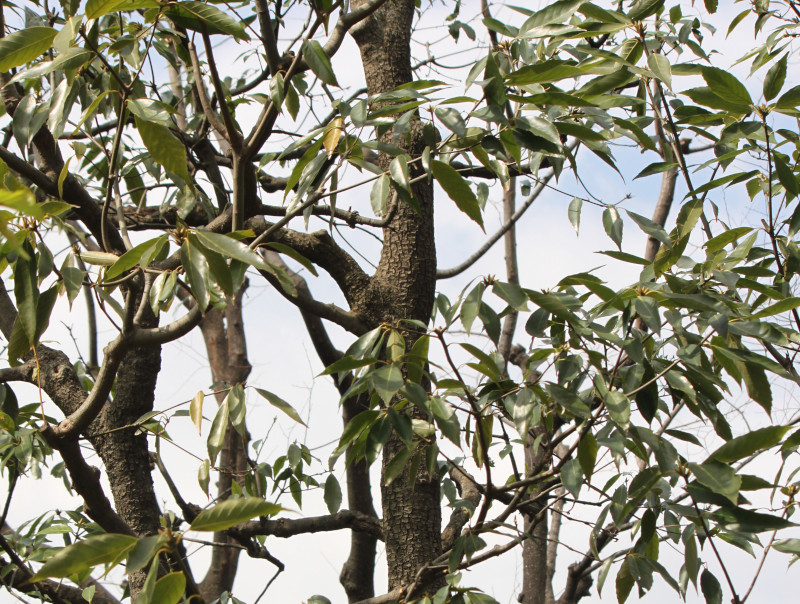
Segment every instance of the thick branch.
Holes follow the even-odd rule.
[[[253,521],[237,525],[236,529],[239,534],[249,537],[260,535],[288,538],[301,534],[335,531],[345,529],[350,529],[366,533],[382,541],[383,537],[382,523],[379,519],[362,513],[349,510],[340,510],[337,514],[296,519],[285,519]]]
[[[357,305],[360,297],[369,283],[369,277],[352,257],[335,243],[329,233],[322,231],[306,234],[287,229],[278,229],[269,236],[266,240],[282,243],[291,247],[330,274],[341,290],[352,309]],[[246,226],[258,234],[262,233],[273,226],[261,217],[257,217],[247,221]]]
[[[88,516],[98,523],[106,532],[124,534],[135,535],[134,531],[116,514],[104,492],[100,479],[100,471],[96,468],[88,465],[83,458],[78,440],[61,440],[50,425],[45,425],[41,432],[43,436],[53,448],[58,450],[70,475],[73,489],[83,498],[85,503],[84,508]]]
[[[442,534],[442,550],[447,551],[452,548],[456,539],[461,535],[461,530],[469,521],[471,515],[470,511],[463,507],[457,507],[453,511],[446,527]],[[451,475],[453,479],[458,485],[460,489],[462,499],[469,502],[475,510],[481,499],[481,494],[473,477],[469,475],[466,471],[459,467],[454,470]]]

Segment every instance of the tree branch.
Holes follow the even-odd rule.
[[[260,535],[287,538],[302,534],[350,529],[360,531],[371,535],[377,539],[383,541],[383,533],[381,521],[374,517],[350,510],[341,510],[335,514],[297,519],[286,519],[250,521],[236,526],[236,531],[243,536],[250,537]]]
[[[498,231],[497,231],[473,254],[462,263],[452,268],[448,269],[437,270],[436,277],[438,280],[450,278],[459,275],[470,267],[476,262],[510,229],[524,214],[546,187],[553,174],[553,172],[542,179],[525,202]]]
[[[370,278],[350,255],[337,245],[328,232],[322,231],[306,234],[287,229],[280,228],[273,230],[271,234],[261,241],[272,241],[285,244],[294,249],[330,274],[341,290],[352,309],[357,305],[359,299],[369,284]],[[260,216],[247,221],[246,226],[254,231],[257,235],[266,233],[275,226],[267,222]]]
[[[136,535],[128,524],[121,519],[114,510],[104,492],[100,478],[100,471],[96,468],[89,466],[84,459],[77,439],[64,439],[59,437],[50,425],[45,425],[41,431],[42,435],[51,447],[58,450],[70,475],[73,489],[83,498],[85,511],[95,521],[107,532],[131,535]]]
[[[255,8],[260,27],[261,39],[264,48],[270,75],[274,77],[278,72],[280,68],[281,60],[273,27],[269,12],[269,8],[266,0],[255,0]]]

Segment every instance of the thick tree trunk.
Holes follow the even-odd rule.
[[[419,215],[406,203],[400,202],[389,225],[384,230],[384,244],[378,268],[367,293],[366,313],[373,325],[408,318],[428,322],[434,299],[436,266],[433,214],[433,186],[424,180],[412,188],[420,209]],[[412,582],[418,569],[441,553],[441,514],[438,476],[430,476],[421,468],[412,487],[406,472],[388,485],[384,479],[381,486],[389,590]],[[351,31],[359,46],[369,95],[374,95],[391,90],[412,80],[410,57],[410,32],[415,9],[413,0],[389,0],[371,16]],[[418,121],[411,128],[409,139],[392,141],[406,148],[412,157],[419,155],[424,148]],[[405,445],[394,435],[384,447],[384,467]],[[385,169],[392,159],[383,155],[380,160]],[[406,334],[409,343],[415,338],[410,334]]]
[[[138,428],[130,427],[143,415],[153,410],[156,384],[161,365],[161,346],[134,349],[127,353],[119,368],[113,399],[86,433],[103,462],[111,488],[116,511],[138,536],[147,536],[157,534],[160,528],[160,510],[154,488],[147,433],[136,434]],[[146,576],[146,569],[129,574],[130,588],[133,599],[137,597]],[[155,327],[159,322],[148,309],[139,325],[145,328]]]

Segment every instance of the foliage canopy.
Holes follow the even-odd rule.
[[[575,603],[614,578],[617,601],[652,590],[655,577],[683,598],[698,589],[707,603],[748,600],[766,558],[780,565],[800,556],[800,540],[791,537],[797,494],[799,297],[794,295],[800,270],[799,87],[786,76],[795,65],[800,8],[793,0],[741,2],[738,13],[715,2],[558,0],[538,9],[456,1],[447,6],[402,0],[208,2],[145,0],[66,0],[57,5],[33,0],[1,4],[0,327],[6,343],[0,375],[0,465],[9,486],[1,520],[46,466],[82,498],[82,509],[48,512],[0,535],[5,588],[55,602],[226,602],[245,587],[236,580],[240,551],[281,573],[285,565],[269,551],[270,539],[324,531],[350,531],[351,548],[340,579],[350,602],[495,602],[462,571],[523,551],[523,602]],[[303,441],[284,443],[247,411],[258,401],[283,421],[332,435],[269,384],[251,383],[242,300],[255,281],[266,283],[299,309],[323,368],[339,392],[342,418],[329,459],[322,459]],[[517,220],[546,193],[564,202],[562,216],[579,232],[584,207],[597,207],[604,231],[615,248],[601,253],[633,281],[624,285],[588,269],[546,285],[518,271],[516,253]],[[205,342],[213,384],[179,406],[154,396],[163,347],[197,329]],[[454,269],[437,268],[436,244],[449,246],[459,220],[488,232],[485,244]],[[647,217],[608,190],[597,196],[585,181],[636,176],[662,185],[648,196]],[[442,15],[447,44],[472,52],[476,60],[452,74],[419,25],[419,15]],[[505,277],[477,276],[459,293],[443,294],[445,280],[464,274],[501,238],[506,245]],[[53,344],[55,318],[80,306],[84,292],[88,349],[75,361],[65,341]],[[171,429],[187,416],[206,441],[191,472],[167,464],[164,448],[188,446]],[[711,45],[750,30],[756,45],[732,66]],[[763,561],[748,578],[733,572],[725,553],[733,546]],[[211,552],[211,568],[201,580],[185,548],[197,535]],[[375,595],[375,560],[377,541],[385,542],[389,591]],[[121,564],[128,575],[126,591],[105,588],[95,578]],[[570,551],[555,553],[572,519],[590,527]],[[339,58],[360,52],[366,88],[347,87],[355,79]],[[195,472],[209,503],[202,507],[185,495]],[[627,244],[622,227],[645,235],[645,251]],[[412,65],[411,50],[417,41],[429,43],[429,57]],[[304,513],[318,492],[328,511],[319,517]],[[504,218],[496,232],[490,205],[500,196]],[[312,276],[330,283],[323,299],[308,286]],[[157,495],[151,472],[160,472],[170,492]],[[380,515],[373,509],[373,483],[380,473]],[[743,399],[755,401],[759,410],[733,414]],[[105,480],[86,462],[96,452]],[[434,198],[448,219],[434,221]],[[328,336],[332,324],[348,335]],[[380,242],[364,244],[363,230]]]

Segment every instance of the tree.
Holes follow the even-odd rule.
[[[340,580],[350,602],[493,602],[460,573],[500,556],[523,556],[523,602],[577,602],[614,572],[618,601],[653,588],[653,574],[683,597],[697,587],[707,602],[746,602],[771,550],[800,556],[800,541],[787,536],[795,506],[799,416],[771,414],[777,385],[795,400],[800,298],[792,296],[800,267],[797,109],[800,87],[785,86],[800,15],[796,2],[755,2],[729,17],[710,0],[703,7],[655,0],[603,3],[560,0],[538,10],[480,5],[480,19],[460,19],[474,7],[456,1],[445,21],[449,38],[471,47],[478,58],[452,78],[436,52],[416,64],[411,55],[422,5],[406,0],[239,2],[68,0],[57,6],[35,1],[1,4],[0,43],[4,135],[0,149],[0,321],[9,366],[0,369],[2,470],[9,484],[3,515],[3,584],[8,590],[55,602],[135,602],[229,601],[245,581],[236,575],[243,553],[283,571],[267,540],[323,531],[350,531],[350,549]],[[269,426],[246,421],[255,396],[288,420],[322,430],[267,384],[252,383],[243,309],[246,291],[255,281],[268,283],[302,314],[309,339],[340,395],[342,422],[330,460],[320,460],[303,442],[287,442],[274,457],[262,451],[277,444]],[[604,230],[618,249],[602,253],[617,267],[635,267],[633,282],[618,288],[591,271],[567,275],[546,289],[525,287],[518,268],[515,223],[557,178],[569,221],[578,232],[584,204],[599,207]],[[216,407],[206,404],[202,378],[193,399],[175,407],[155,397],[164,347],[198,328],[205,342]],[[436,246],[448,229],[435,227],[434,207],[455,205],[464,221],[490,226],[487,199],[503,198],[503,224],[452,270],[438,268]],[[83,508],[5,528],[9,506],[38,476],[40,465],[50,466],[82,500]],[[187,498],[186,470],[169,466],[164,447],[186,445],[172,438],[170,420],[189,415],[207,444],[195,465],[208,505]],[[585,186],[605,174],[662,180],[660,194],[648,196],[650,219]],[[711,50],[706,19],[736,35],[753,25],[758,46],[742,58],[757,76],[743,84]],[[72,306],[83,291],[88,313],[88,350],[77,362],[47,338],[54,314]],[[468,271],[501,238],[506,244],[505,279],[485,275],[454,296],[436,292],[445,280]],[[346,90],[334,65],[349,35],[358,46],[366,89]],[[745,581],[732,572],[725,547],[737,547],[761,559]],[[576,546],[559,554],[566,570],[556,576],[556,553],[571,519],[591,527]],[[184,545],[205,531],[212,564],[202,577]],[[721,209],[722,194],[757,207],[758,221],[731,219]],[[124,563],[128,581],[125,594],[97,583],[98,574]],[[388,592],[377,595],[374,580],[378,540],[386,552]],[[344,302],[316,294],[306,278],[324,271]],[[623,224],[648,237],[645,253],[623,245]],[[329,512],[315,517],[301,511],[319,488]],[[18,405],[19,381],[35,385],[41,402]],[[361,230],[380,241],[374,257],[359,256]],[[737,421],[730,412],[741,396],[760,408]],[[224,75],[234,52],[245,62],[241,75]],[[706,447],[683,423],[705,426]],[[157,494],[152,473],[160,473],[170,493]],[[771,460],[757,475],[747,471],[755,458]],[[680,560],[658,558],[667,545],[680,551]],[[349,336],[328,335],[334,325]]]

